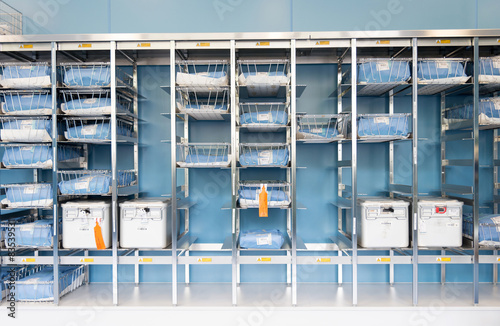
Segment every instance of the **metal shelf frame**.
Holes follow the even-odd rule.
[[[17,58],[23,60],[31,59],[31,52],[43,53],[41,60],[51,59],[51,80],[57,80],[57,54],[62,54],[74,61],[87,60],[79,56],[83,45],[89,53],[95,50],[109,54],[112,76],[111,90],[113,111],[111,115],[113,136],[110,142],[112,157],[112,191],[113,245],[107,252],[108,256],[91,256],[89,250],[83,250],[83,257],[74,252],[56,248],[40,255],[43,251],[25,252],[27,258],[35,259],[34,263],[52,264],[57,275],[59,265],[78,263],[88,265],[112,265],[113,277],[113,304],[118,305],[118,266],[122,264],[135,264],[136,284],[139,280],[138,265],[159,264],[172,266],[172,303],[177,306],[178,278],[178,265],[184,265],[189,283],[189,264],[218,263],[232,266],[232,305],[238,305],[239,265],[251,262],[249,256],[241,256],[238,246],[239,224],[239,211],[237,205],[239,130],[237,118],[239,95],[236,80],[237,54],[243,50],[259,58],[264,51],[290,51],[291,86],[283,91],[289,98],[291,127],[285,128],[290,145],[291,164],[287,171],[287,181],[291,183],[291,205],[287,213],[291,246],[287,256],[276,256],[278,262],[287,265],[291,290],[292,305],[297,305],[297,265],[312,264],[338,265],[338,284],[343,284],[342,265],[352,265],[352,290],[353,306],[358,304],[358,264],[385,264],[390,266],[390,283],[394,281],[394,264],[412,264],[412,303],[418,306],[418,264],[441,264],[444,278],[447,264],[473,264],[473,304],[479,304],[479,264],[493,264],[495,284],[498,276],[498,251],[494,249],[481,250],[478,243],[479,215],[479,104],[478,63],[480,46],[499,46],[500,30],[436,30],[426,31],[320,32],[188,34],[121,34],[0,36],[1,51],[21,53]],[[349,240],[340,232],[327,244],[303,244],[297,236],[296,215],[296,100],[299,91],[296,81],[296,64],[319,63],[338,63],[337,84],[342,84],[342,64],[352,64],[352,76],[350,89],[351,115],[358,116],[357,100],[359,96],[356,67],[358,48],[411,47],[412,75],[417,76],[417,64],[420,47],[462,47],[469,45],[473,46],[474,71],[473,82],[474,116],[471,128],[474,156],[472,160],[442,163],[443,178],[448,163],[467,164],[472,167],[473,186],[459,189],[442,181],[442,193],[448,195],[459,190],[472,196],[464,201],[473,207],[474,219],[473,247],[460,249],[438,248],[442,255],[428,254],[429,249],[413,247],[401,249],[391,248],[388,255],[373,257],[364,254],[371,251],[357,246],[357,231],[355,227]],[[178,199],[189,198],[189,169],[185,169],[185,185],[179,188],[177,184],[176,141],[171,141],[172,207],[172,235],[175,240],[169,248],[158,251],[158,256],[147,256],[147,261],[139,262],[141,250],[125,250],[118,248],[117,227],[118,205],[117,171],[116,167],[117,151],[116,98],[118,90],[115,67],[124,62],[133,65],[134,88],[138,86],[137,65],[159,61],[155,51],[161,51],[160,64],[170,65],[171,80],[169,87],[175,90],[176,56],[196,50],[205,51],[211,49],[227,51],[230,63],[231,151],[231,170],[232,188],[231,207],[232,222],[230,239],[221,244],[201,244],[189,235],[189,208],[193,203],[188,204]],[[357,217],[355,209],[358,197],[357,178],[358,156],[358,139],[337,142],[338,184],[336,202],[340,224],[343,216],[352,219],[354,227]],[[419,96],[415,78],[407,85],[412,97],[412,148],[412,186],[394,184],[394,142],[389,143],[390,195],[396,197],[404,195],[416,208],[418,201],[418,104]],[[177,116],[184,116],[184,138],[188,139],[189,119],[176,111],[175,91],[170,94],[171,140],[177,140]],[[57,120],[60,115],[57,111],[57,97],[52,96],[52,138],[53,156],[57,158]],[[297,49],[312,49],[320,51],[333,48],[346,50],[340,55],[297,56]],[[337,87],[337,113],[345,112],[342,87]],[[418,242],[417,216],[415,211],[411,213],[413,242]],[[181,208],[185,215],[186,229],[179,235],[176,230]],[[342,170],[348,168],[352,171],[350,187],[343,179]],[[134,169],[138,171],[139,145],[134,143]],[[498,160],[498,131],[494,130],[494,159]],[[386,93],[389,97],[389,111],[393,113],[395,90]],[[343,148],[346,144],[352,147],[352,157],[344,158]],[[54,201],[53,209],[55,225],[58,221],[59,203]],[[53,183],[57,179],[58,165],[56,160],[52,168]],[[134,115],[138,115],[138,94],[134,93]],[[351,133],[357,134],[356,120],[352,118]],[[442,143],[452,139],[441,129]],[[189,252],[207,252],[206,256],[190,256]],[[51,93],[58,94],[57,83],[52,82]],[[498,181],[498,164],[493,171],[496,185]],[[33,170],[34,181],[40,180],[39,171]],[[443,108],[449,92],[441,94]],[[54,232],[55,244],[60,236],[56,226]],[[210,256],[210,252],[223,252],[225,256]],[[128,55],[134,51],[141,52],[140,58]],[[134,119],[134,129],[138,132],[138,120]],[[58,198],[57,187],[53,187],[54,198]],[[210,261],[198,261],[198,257],[214,259]],[[6,266],[5,256],[1,256],[0,263]],[[125,59],[117,58],[117,53],[124,54]],[[498,196],[498,187],[494,187],[494,195]],[[494,204],[494,212],[498,214],[498,205]],[[447,152],[443,144],[442,155]],[[60,303],[56,296],[54,304]],[[483,251],[494,251],[491,255]]]

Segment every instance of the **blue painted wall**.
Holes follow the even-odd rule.
[[[6,0],[24,13],[24,33],[29,34],[196,32],[241,32],[430,29],[471,28],[500,28],[500,22],[495,16],[500,8],[500,2],[493,0],[480,0],[476,19],[475,1],[461,0],[428,1],[394,0],[375,1],[279,0],[232,0],[142,1],[140,5],[134,0],[26,0],[22,1]],[[158,196],[170,192],[170,153],[168,144],[162,144],[161,140],[170,138],[170,120],[159,114],[169,110],[169,95],[158,86],[169,84],[169,66],[140,66],[139,71],[139,90],[146,98],[140,101],[141,135],[140,162],[140,187],[145,196]],[[335,144],[313,145],[298,146],[297,165],[308,168],[297,172],[297,199],[309,208],[297,213],[298,234],[306,242],[325,242],[337,230],[337,209],[329,203],[336,197],[337,172],[335,168],[337,156]],[[191,212],[191,232],[202,242],[222,242],[230,233],[230,213],[219,208],[230,199],[229,170],[200,170],[191,173],[191,196],[200,202]],[[438,190],[440,185],[439,144],[439,96],[419,98],[420,136],[425,139],[419,143],[419,192],[424,193]],[[312,113],[336,113],[337,98],[330,96],[336,85],[336,65],[302,65],[297,67],[297,82],[308,86],[298,102],[298,111]],[[360,145],[359,193],[374,195],[387,188],[388,172],[388,144]],[[195,122],[190,136],[193,141],[229,141],[229,123],[217,123]],[[242,266],[242,281],[285,281],[284,266]],[[231,281],[230,266],[193,266],[192,282]],[[298,279],[305,282],[337,281],[337,267],[311,266],[299,266]],[[274,212],[268,219],[260,219],[250,210],[242,213],[241,228],[269,227],[286,228],[284,212]],[[409,143],[396,144],[397,158],[396,182],[409,183],[411,179],[410,150]],[[389,277],[388,266],[360,266],[360,282],[387,282]],[[141,266],[141,282],[171,281],[171,267]],[[388,98],[359,99],[359,112],[388,112]],[[470,266],[448,266],[448,281],[470,281],[473,273]],[[106,266],[100,267],[92,266],[91,280],[95,282],[110,282],[111,268]],[[439,266],[420,266],[420,280],[439,282]],[[411,281],[411,266],[397,266],[396,281]],[[410,112],[411,104],[407,97],[396,97],[396,112]],[[119,280],[125,282],[133,282],[133,268],[121,266]],[[482,193],[488,194],[491,182],[486,169],[481,169]],[[94,167],[105,167],[108,156],[90,157]],[[491,148],[481,144],[482,162],[491,161]],[[481,265],[481,281],[491,280],[491,268]],[[1,183],[10,182],[15,173],[1,173]],[[124,168],[130,168],[130,157],[122,150]],[[344,267],[344,277],[348,282],[350,267]],[[25,172],[19,171],[15,177],[30,178]],[[183,280],[183,267],[179,267],[179,278]],[[252,172],[243,171],[249,179]],[[466,158],[471,152],[466,151],[462,153]]]

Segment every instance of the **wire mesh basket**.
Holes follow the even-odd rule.
[[[220,87],[215,87],[211,89],[207,89],[200,91],[195,87],[177,87],[178,97],[177,108],[180,113],[188,115],[198,120],[223,120],[223,114],[227,114],[230,112],[229,97],[229,86],[224,86]]]
[[[176,75],[176,85],[180,86],[193,88],[199,92],[204,92],[209,91],[212,89],[224,86],[228,86],[229,82],[228,73],[228,60],[210,60],[206,61],[194,60],[180,60],[175,63],[177,68]]]
[[[397,114],[362,114],[357,116],[358,134],[358,139],[368,141],[386,141],[402,139],[407,139],[410,135],[409,124],[410,114],[404,113],[399,113]],[[348,129],[350,135],[350,122],[348,122]]]
[[[381,95],[395,88],[400,85],[406,84],[411,77],[409,59],[395,59],[373,58],[363,58],[358,61],[358,85],[359,85],[357,94],[361,96],[376,96]]]
[[[31,88],[51,88],[51,68],[49,62],[29,62],[27,63],[0,63],[0,66],[2,70],[2,74],[0,80],[0,85],[4,88],[13,89],[18,88],[22,89]]]
[[[495,97],[489,98],[481,99],[479,103],[479,126],[493,126],[500,125],[500,98]],[[460,123],[473,120],[474,111],[473,104],[467,104],[449,108],[444,111],[444,120],[446,124]]]
[[[479,245],[487,247],[500,247],[500,216],[496,215],[482,215],[479,219]],[[473,239],[474,229],[474,223],[472,214],[465,214],[463,218],[463,233],[468,239]]]
[[[479,65],[479,73],[478,80],[480,84],[500,84],[500,56],[496,56],[494,57],[486,57],[480,58]]]
[[[63,72],[63,85],[72,88],[86,88],[107,87],[111,87],[111,68],[109,62],[96,62],[94,63],[63,63],[61,64]],[[120,68],[116,68],[116,87],[124,87],[130,89],[134,89],[133,84],[133,77]]]
[[[192,168],[199,167],[228,167],[230,164],[231,144],[227,143],[192,143],[188,144],[178,144],[177,149],[177,165],[180,167],[188,167]]]
[[[0,202],[4,208],[51,208],[53,201],[52,185],[49,183],[29,183],[25,184],[5,184],[0,186],[1,188],[5,189],[6,197]]]
[[[238,197],[240,208],[259,208],[259,196],[263,188],[264,188],[267,193],[267,199],[268,207],[275,208],[288,208],[290,204],[290,184],[282,181],[239,181]]]
[[[240,103],[239,106],[240,111],[239,122],[242,127],[246,128],[250,131],[260,132],[267,131],[275,131],[285,126],[289,125],[289,114],[288,116],[289,107],[289,103],[274,103]]]
[[[23,16],[21,12],[11,6],[7,4],[3,1],[0,1],[0,35],[23,35]]]
[[[11,169],[20,168],[26,168],[49,169],[53,167],[53,153],[52,146],[48,144],[30,145],[7,144],[2,146],[5,148],[1,162],[3,167]],[[76,168],[82,167],[85,161],[84,149],[80,146],[59,145],[57,149],[59,166],[63,165],[68,166],[70,165]]]
[[[15,295],[16,301],[27,302],[46,302],[54,300],[54,272],[52,266],[47,266],[38,272],[23,278],[22,278],[16,282],[16,291]],[[75,290],[83,284],[85,280],[85,266],[59,266],[59,274],[57,279],[59,291],[59,296],[61,297]]]
[[[345,124],[347,120],[347,115],[329,114],[331,115],[303,115],[297,117],[298,126],[297,133],[297,140],[307,142],[316,143],[337,141],[345,138],[345,133],[346,131]]]
[[[4,142],[26,142],[30,143],[45,142],[52,142],[52,120],[48,117],[0,117],[0,139]]]
[[[12,289],[11,283],[15,283],[19,280],[35,273],[39,272],[43,267],[42,265],[29,265],[27,266],[10,266],[7,270],[7,268],[0,270],[0,290],[1,294],[0,296],[0,300],[8,296],[9,296],[10,292]]]
[[[53,219],[36,219],[33,215],[19,220],[11,221],[0,224],[0,228],[7,230],[13,230],[13,236],[16,241],[12,244],[16,247],[41,248],[53,248]]]
[[[240,144],[239,163],[245,167],[287,167],[289,163],[289,144],[271,143],[248,143],[246,144]]]
[[[4,248],[8,246],[12,246],[16,244],[12,240],[16,240],[12,236],[16,234],[14,233],[9,234],[9,228],[11,233],[14,227],[19,224],[28,223],[32,222],[36,220],[35,216],[31,215],[26,216],[20,216],[3,220],[0,223],[0,248]],[[6,241],[9,238],[13,238],[10,242]]]
[[[58,186],[60,195],[108,195],[112,193],[112,174],[110,170],[69,170],[67,171],[59,171],[58,174],[59,181]],[[117,187],[120,188],[136,185],[137,176],[135,170],[125,170],[117,172]]]
[[[111,91],[108,89],[94,89],[92,90],[62,90],[61,92],[63,96],[63,102],[61,105],[61,110],[68,115],[88,116],[97,115],[109,115],[112,113],[111,98]],[[133,110],[132,99],[120,93],[117,93],[116,102],[116,108],[117,114],[132,114]]]
[[[454,86],[466,83],[471,78],[467,75],[466,70],[468,59],[445,59],[440,58],[436,59],[419,59],[417,65],[417,73],[418,83],[427,86],[420,87],[418,92],[422,95],[432,95],[446,90]]]
[[[52,115],[52,97],[49,90],[5,90],[0,92],[2,97],[1,108],[1,113],[8,115]]]
[[[112,137],[111,129],[112,127],[112,120],[108,117],[68,117],[63,119],[66,129],[64,133],[65,138],[69,141],[80,142],[109,142]],[[132,122],[124,119],[116,119],[116,128],[118,139],[127,138],[135,138],[136,136]]]
[[[287,86],[290,82],[290,69],[289,60],[285,59],[277,59],[273,60],[238,60],[238,86],[246,87],[249,97],[268,97],[277,96],[279,92],[280,86]]]

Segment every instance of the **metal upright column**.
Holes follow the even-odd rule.
[[[440,97],[440,106],[441,144],[441,184],[443,185],[447,184],[446,179],[446,171],[447,167],[444,163],[446,159],[446,141],[444,141],[446,135],[445,124],[444,116],[446,107],[446,96],[443,90]],[[441,278],[441,283],[443,286],[446,282],[446,264],[441,264],[440,268]],[[443,250],[442,249],[440,255],[445,256],[447,251]],[[446,191],[441,191],[442,196],[446,195]]]
[[[172,288],[172,304],[177,306],[177,230],[177,173],[176,150],[177,146],[176,133],[176,108],[175,75],[175,59],[176,55],[175,50],[175,41],[170,41],[170,75],[171,97],[170,105],[171,115],[171,173],[172,185],[171,183],[172,201],[171,205],[172,213]]]
[[[136,181],[139,185],[139,144],[138,142],[134,144],[134,170],[136,174]],[[135,284],[138,287],[140,280],[140,270],[138,262],[139,258],[139,250],[135,250],[135,255],[137,258],[134,266]],[[137,93],[138,91],[138,73],[137,62],[133,61],[133,87]],[[138,118],[139,113],[138,110],[138,95],[136,92],[133,99],[133,112],[136,116]],[[134,131],[137,135],[137,139],[139,139],[138,120],[134,118]],[[140,197],[138,193],[133,197],[137,198]]]
[[[58,167],[58,161],[57,136],[58,132],[57,127],[57,51],[57,46],[56,42],[51,42],[51,74],[52,114],[52,149],[53,157],[52,178],[53,204],[53,262],[54,281],[55,280],[59,279],[59,253],[58,249],[59,245],[59,241],[58,196],[58,177],[57,173]],[[53,282],[54,304],[59,305],[59,282]]]
[[[351,183],[352,195],[351,193],[352,201],[351,205],[352,227],[352,295],[353,305],[356,306],[358,302],[358,296],[357,261],[358,257],[357,246],[357,220],[356,216],[357,206],[357,132],[357,47],[357,39],[351,39],[351,83],[352,81],[351,90],[351,132],[352,138],[351,143],[352,147],[351,160],[351,176],[352,180]]]
[[[291,223],[292,243],[292,249],[291,253],[292,257],[292,305],[297,306],[297,255],[296,222],[296,209],[297,205],[296,200],[296,133],[297,129],[296,108],[296,40],[292,38],[291,43],[291,101],[290,105],[291,109],[291,180],[292,184],[291,195],[291,209],[292,219]]]
[[[497,139],[499,134],[498,133],[498,129],[493,130],[493,159],[494,165],[493,178],[493,191],[494,197],[493,210],[494,214],[498,214],[498,204],[495,200],[495,196],[498,196],[499,193],[497,188],[498,178],[498,167],[495,163],[498,159],[498,143]],[[496,285],[498,281],[498,270],[499,264],[493,264],[493,284]],[[498,250],[494,250],[492,255],[497,256],[498,254]]]
[[[413,214],[412,218],[413,228],[412,226],[413,234],[413,259],[412,264],[413,268],[412,279],[412,302],[415,307],[418,303],[418,229],[417,220],[418,198],[418,83],[416,78],[412,78],[412,123],[413,121],[412,130],[413,134],[412,147],[412,209]],[[418,44],[417,38],[412,38],[412,76],[417,76]]]
[[[473,213],[474,233],[473,237],[474,241],[474,270],[473,274],[474,288],[474,304],[477,305],[479,300],[479,203],[480,205],[479,198],[479,85],[478,81],[479,73],[479,41],[478,37],[474,37],[474,92],[473,96],[474,98],[473,113],[474,111],[473,121],[474,157],[473,180],[474,180],[473,189]]]
[[[394,141],[390,141],[389,144],[389,184],[394,184]],[[393,260],[394,252],[391,248],[390,253],[389,276],[389,282],[390,286],[394,286],[394,270],[395,268]],[[389,94],[389,114],[392,115],[394,114],[394,91],[390,89]],[[390,197],[394,199],[394,193],[390,191]]]
[[[237,247],[238,233],[236,220],[237,214],[236,204],[237,196],[237,183],[236,150],[237,143],[236,136],[236,113],[238,109],[236,102],[236,59],[235,40],[230,40],[230,90],[231,124],[231,169],[232,191],[231,203],[232,224],[231,228],[232,232],[232,302],[233,306],[237,306],[238,266],[238,256]]]
[[[342,60],[339,60],[337,70],[337,112],[338,114],[342,113],[343,109],[342,102],[342,86],[341,88],[342,80]],[[338,186],[338,185],[343,184],[343,167],[337,167],[338,177],[337,187],[338,194],[338,198],[342,198],[342,190]],[[338,285],[342,287],[343,281],[343,267],[340,263],[337,268],[337,275]],[[337,144],[337,162],[341,162],[343,155],[343,142],[340,140]],[[338,214],[337,218],[338,222],[338,228],[339,230],[342,226],[343,209],[340,207],[337,208]],[[342,250],[338,250],[338,255],[342,257]]]
[[[111,209],[112,215],[112,252],[113,262],[112,266],[113,290],[113,304],[118,306],[118,263],[117,224],[117,202],[118,198],[117,189],[117,127],[116,96],[117,96],[116,89],[116,41],[110,41],[110,59],[111,81],[111,109],[112,107],[111,116],[111,160],[112,182],[112,205]]]

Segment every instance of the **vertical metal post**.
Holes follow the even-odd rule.
[[[340,58],[338,62],[337,73],[337,113],[339,114],[343,112],[342,99],[342,86],[341,88],[342,80],[342,61]],[[338,185],[343,184],[343,168],[338,166],[337,170],[338,176],[337,189],[338,193],[338,198],[342,197],[342,191]],[[343,267],[340,263],[337,267],[337,275],[338,285],[342,287],[343,281]],[[339,141],[337,144],[337,162],[341,161],[343,157],[343,142]],[[342,228],[343,210],[340,206],[337,209],[338,217],[337,215],[338,227],[339,231]],[[342,252],[340,249],[338,252],[338,256],[342,256]]]
[[[134,155],[134,172],[136,175],[137,184],[140,185],[139,178],[139,142],[138,142],[133,145]],[[138,262],[139,258],[139,250],[135,250],[135,254],[136,258],[134,269],[135,281],[135,286],[139,286],[140,278],[140,270]],[[137,62],[133,61],[133,87],[137,93],[138,91],[138,71]],[[137,117],[139,116],[138,103],[138,95],[136,92],[133,99],[133,112]],[[139,127],[138,119],[134,119],[134,125],[133,127],[139,141]],[[138,198],[139,196],[139,192],[133,197]]]
[[[296,110],[296,40],[292,38],[291,43],[291,117],[291,177],[292,185],[291,193],[292,191],[291,206],[292,221],[291,225],[292,239],[292,249],[291,253],[292,257],[292,305],[297,306],[297,250],[296,227],[296,209],[297,205],[296,200],[296,136],[297,127]]]
[[[231,111],[231,170],[232,190],[231,203],[232,223],[231,227],[232,233],[232,305],[236,307],[238,299],[237,288],[239,282],[238,261],[238,250],[237,246],[238,236],[236,200],[237,202],[237,175],[236,148],[238,145],[236,135],[236,116],[238,108],[236,101],[236,59],[235,40],[230,40],[230,103]]]
[[[417,222],[418,220],[417,216],[418,202],[418,85],[417,78],[412,78],[412,123],[413,121],[412,130],[413,134],[412,147],[412,209],[413,250],[412,255],[413,253],[412,289],[412,302],[415,307],[418,303],[418,226]],[[412,76],[417,76],[418,44],[417,38],[412,38]]]
[[[391,287],[394,285],[394,264],[393,259],[394,255],[394,251],[392,249],[388,252],[390,252],[390,256],[389,273],[389,283]]]
[[[493,132],[493,162],[498,161],[498,143],[497,139],[499,134],[496,128]],[[498,178],[498,166],[494,162],[493,178],[493,195],[498,197],[499,192],[497,188]],[[499,264],[492,264],[493,272],[493,284],[497,286],[498,280],[498,272]],[[493,204],[493,210],[494,214],[498,214],[498,203],[496,202],[494,196]],[[498,255],[498,250],[494,250],[493,253],[494,257]],[[497,95],[496,93],[493,95]]]
[[[352,81],[351,90],[351,122],[352,138],[351,143],[352,147],[351,172],[351,177],[352,201],[351,206],[352,228],[352,300],[354,306],[356,306],[358,302],[358,268],[357,264],[358,262],[357,239],[357,220],[356,216],[357,208],[357,141],[357,67],[357,39],[351,39],[351,83]]]
[[[446,171],[447,167],[444,163],[446,159],[446,143],[444,140],[446,133],[444,117],[445,117],[446,103],[446,96],[445,91],[441,92],[440,108],[441,130],[441,183],[442,185],[446,184]],[[446,273],[447,265],[441,262],[440,269],[441,283],[443,286],[446,282]],[[442,256],[446,255],[446,251],[441,249],[441,254]],[[442,192],[442,196],[446,196],[446,192]]]
[[[188,145],[190,140],[189,137],[189,116],[185,113],[183,123],[183,142]],[[189,198],[190,192],[190,169],[186,168],[184,170],[184,196]],[[189,207],[184,209],[185,223],[185,230],[189,232],[189,223],[190,211]],[[185,276],[187,276],[185,279],[185,284],[190,284],[190,266],[187,262],[184,266],[185,272]],[[187,146],[185,149],[185,158],[189,154],[189,150]],[[185,251],[185,256],[189,256],[189,248]]]
[[[389,184],[394,184],[394,142],[390,140],[389,145]],[[390,286],[394,286],[394,268],[393,257],[394,253],[393,250],[390,250],[390,256],[391,258],[389,266],[389,282]],[[389,114],[394,114],[394,91],[390,89],[389,94]],[[394,193],[390,191],[390,197],[394,199]]]
[[[58,194],[58,177],[57,173],[58,167],[58,149],[57,136],[58,132],[57,127],[57,42],[51,42],[51,77],[52,85],[51,83],[52,105],[52,143],[53,163],[52,172],[53,218],[53,264],[54,280],[59,279],[59,225]],[[55,306],[59,304],[59,283],[55,281],[53,285],[54,301]]]
[[[446,281],[446,264],[442,263],[441,264],[441,285],[445,285]],[[440,256],[445,256],[446,254],[446,250],[441,250],[440,254],[442,255]]]
[[[171,176],[172,182],[171,186],[172,198],[172,254],[172,303],[175,307],[177,304],[177,230],[177,173],[176,150],[177,146],[176,131],[176,110],[175,65],[175,59],[176,55],[175,50],[175,41],[171,40],[170,43],[170,76],[171,96],[170,107],[171,115],[170,113],[171,121]]]
[[[111,81],[111,109],[112,107],[111,116],[111,160],[112,182],[112,205],[111,209],[112,213],[112,255],[113,259],[112,270],[113,304],[118,306],[118,249],[117,228],[118,224],[117,217],[117,202],[118,198],[117,189],[117,131],[116,92],[116,41],[110,41],[110,59]]]
[[[473,178],[474,182],[473,189],[473,210],[474,232],[474,271],[473,275],[474,285],[474,304],[478,305],[479,297],[479,203],[480,205],[479,198],[479,85],[478,81],[479,71],[479,38],[474,36],[474,105],[473,128],[474,150],[474,167]]]
[[[137,286],[138,288],[140,279],[139,270],[139,266],[138,262],[139,258],[139,250],[136,249],[134,253],[134,254],[136,258],[134,266],[135,284],[136,288]]]

